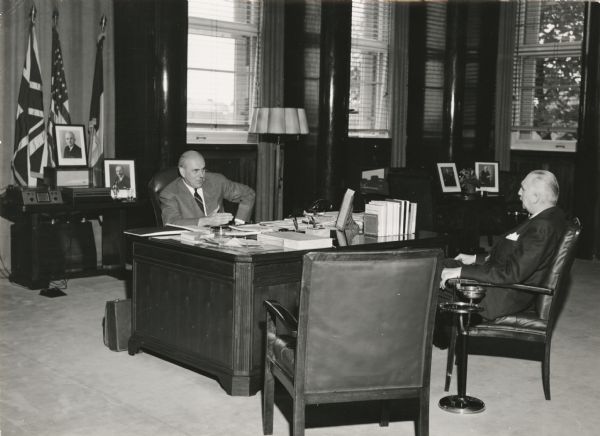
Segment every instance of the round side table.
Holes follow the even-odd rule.
[[[449,412],[463,414],[470,414],[479,413],[485,410],[485,406],[484,402],[477,398],[466,395],[467,370],[468,358],[467,347],[469,334],[468,329],[470,324],[471,314],[482,311],[483,307],[473,302],[480,300],[486,294],[483,288],[475,286],[462,286],[456,291],[469,301],[459,301],[443,303],[439,306],[441,310],[453,313],[457,325],[458,335],[456,344],[457,374],[457,395],[452,395],[444,397],[439,401],[439,407],[444,410]]]

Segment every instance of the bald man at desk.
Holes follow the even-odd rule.
[[[255,193],[253,189],[243,184],[230,181],[223,174],[207,172],[204,157],[199,153],[189,149],[181,155],[178,165],[180,177],[173,181],[160,191],[159,197],[163,223],[188,226],[214,226],[225,225],[233,220],[233,214],[224,212],[223,205],[223,199],[238,204],[238,208],[235,216],[235,223],[241,224],[250,220],[255,200]]]

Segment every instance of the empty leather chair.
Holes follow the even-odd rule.
[[[374,400],[383,401],[380,425],[387,425],[389,400],[414,397],[419,403],[417,422],[418,435],[428,435],[431,346],[442,254],[440,249],[406,250],[379,252],[315,252],[304,255],[298,320],[280,304],[274,301],[264,301],[267,311],[265,369],[263,397],[263,434],[273,434],[274,378],[281,382],[293,399],[293,436],[303,435],[305,424],[305,406],[309,404]]]

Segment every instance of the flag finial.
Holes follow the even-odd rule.
[[[30,19],[32,24],[35,24],[37,13],[37,11],[35,7],[35,4],[33,4],[31,8],[30,14]]]
[[[107,20],[105,15],[103,15],[100,21],[100,24],[101,32],[104,32],[106,26]]]
[[[58,23],[59,14],[57,9],[55,8],[53,11],[52,18],[53,26],[56,27],[57,27]]]

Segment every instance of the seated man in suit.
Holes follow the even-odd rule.
[[[168,184],[159,194],[163,223],[190,226],[215,226],[227,224],[233,219],[232,214],[223,212],[223,199],[233,202],[239,203],[235,219],[236,223],[244,223],[250,219],[255,199],[255,193],[253,189],[245,185],[231,181],[221,174],[206,172],[205,161],[201,154],[192,150],[183,153],[179,159],[178,168],[181,177]]]
[[[441,275],[441,283],[444,284],[448,278],[463,278],[498,284],[518,283],[532,285],[540,285],[547,274],[556,254],[559,243],[566,229],[566,220],[563,211],[556,206],[559,193],[558,181],[550,171],[536,170],[529,173],[522,182],[519,194],[523,206],[530,214],[530,218],[501,237],[492,248],[489,256],[460,254],[453,260],[449,260]],[[500,316],[512,314],[522,311],[531,305],[535,296],[529,293],[499,288],[487,288],[487,293],[481,304],[484,309],[481,313],[483,318],[491,320]],[[447,290],[442,292],[441,299],[448,298]]]
[[[113,188],[122,189],[130,189],[131,187],[130,179],[125,173],[124,169],[120,164],[115,167],[115,175],[112,186]]]

